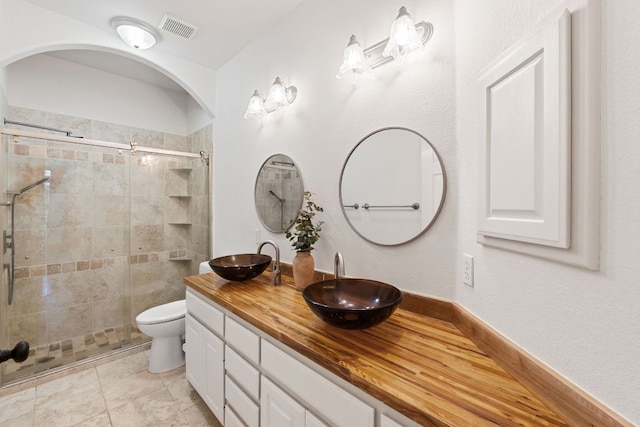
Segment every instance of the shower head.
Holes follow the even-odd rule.
[[[45,178],[43,178],[19,190],[8,190],[7,193],[8,194],[16,196],[16,195],[20,195],[33,188],[49,180],[50,178],[50,173],[49,171],[49,176],[45,176]],[[47,171],[45,171],[45,175]]]

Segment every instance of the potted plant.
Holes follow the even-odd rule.
[[[314,248],[313,246],[319,239],[322,228],[323,221],[313,222],[314,217],[317,212],[322,212],[323,208],[315,203],[312,199],[312,193],[307,191],[304,194],[304,201],[303,208],[299,210],[293,228],[286,232],[286,236],[292,243],[293,248],[297,251],[293,261],[293,270],[294,280],[297,288],[301,289],[313,281],[314,269],[314,261],[311,252]]]

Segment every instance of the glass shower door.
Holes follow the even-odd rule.
[[[2,150],[7,154],[7,196],[14,197],[13,218],[6,214],[5,229],[10,228],[15,252],[13,275],[13,298],[9,305],[8,297],[2,304],[7,326],[4,331],[5,341],[10,347],[20,340],[29,341],[31,348],[29,359],[20,365],[10,361],[3,365],[3,384],[117,348],[130,341],[125,312],[125,296],[130,283],[128,271],[129,245],[129,158],[114,150],[67,143],[21,138],[17,143],[4,136]],[[23,192],[19,191],[44,178],[46,170],[51,178]]]

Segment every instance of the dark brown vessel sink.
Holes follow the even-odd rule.
[[[238,254],[236,255],[231,255],[215,258],[209,261],[209,265],[216,274],[228,280],[235,281],[242,281],[251,279],[256,277],[262,273],[272,261],[271,256],[260,254]]]
[[[366,279],[350,278],[339,278],[312,283],[303,290],[302,294],[307,304],[318,317],[329,324],[346,329],[365,329],[376,325],[387,319],[396,309],[402,300],[402,292],[393,286],[385,283]]]

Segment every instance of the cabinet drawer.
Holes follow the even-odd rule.
[[[225,354],[225,366],[227,374],[233,378],[239,386],[243,388],[248,394],[256,400],[259,400],[260,375],[259,371],[232,349],[226,345]]]
[[[227,376],[225,380],[225,395],[227,403],[248,427],[259,427],[260,412],[259,407],[231,378]]]
[[[381,416],[381,427],[402,427],[402,425],[383,414]]]
[[[186,292],[186,301],[187,311],[195,317],[208,328],[220,336],[224,336],[224,314],[206,301],[194,291],[188,288]]]
[[[314,412],[321,414],[330,421],[332,425],[348,427],[374,427],[374,409],[341,388],[310,368],[267,341],[262,340],[261,366],[295,395],[311,405]]]
[[[227,406],[225,406],[224,415],[225,413],[225,419],[224,426],[227,427],[245,427],[244,425],[237,415]]]
[[[226,317],[225,322],[225,341],[241,353],[244,357],[259,365],[260,345],[260,339],[257,335],[229,317]]]

